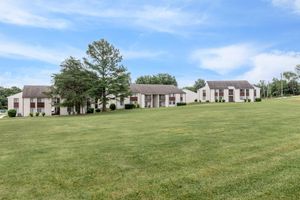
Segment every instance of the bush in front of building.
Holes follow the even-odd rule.
[[[116,110],[116,104],[112,103],[113,104],[110,104],[109,108],[111,108],[109,109],[113,111]]]
[[[134,109],[135,107],[135,105],[133,104],[125,104],[125,109]]]
[[[44,117],[45,116],[45,112],[42,112],[42,116]]]
[[[263,100],[260,98],[255,98],[255,102],[261,102]]]
[[[223,104],[225,101],[226,103],[225,99],[222,99]]]
[[[249,102],[251,102],[251,99],[246,100]]]
[[[29,116],[32,117],[33,117],[33,113],[29,113]]]
[[[217,99],[215,99],[215,102],[218,103],[220,101]]]
[[[95,110],[96,113],[100,113],[102,111],[98,108],[96,109]]]
[[[206,100],[206,103],[210,103],[210,101],[208,100]]]
[[[86,112],[88,113],[86,114],[90,114],[94,113],[94,108],[88,108]]]
[[[15,109],[11,109],[9,110],[8,111],[8,116],[11,117],[16,117],[17,111]]]
[[[177,106],[185,106],[188,105],[184,102],[179,102],[178,101]]]
[[[35,116],[37,117],[41,114],[39,112],[36,112]]]

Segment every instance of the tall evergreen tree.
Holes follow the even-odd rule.
[[[102,105],[102,111],[106,111],[106,106],[109,99],[112,95],[115,98],[128,96],[130,92],[129,88],[130,84],[130,75],[125,67],[121,64],[122,60],[122,57],[119,50],[102,38],[100,41],[96,41],[88,46],[87,54],[87,58],[83,58],[87,69],[91,72],[95,74],[95,76],[93,80],[93,84],[90,90],[90,95],[100,100],[100,102]]]
[[[82,107],[86,104],[88,96],[88,91],[91,86],[91,78],[92,74],[86,70],[84,68],[80,60],[73,58],[75,57],[70,57],[64,61],[61,65],[61,69],[60,73],[53,75],[53,79],[54,85],[52,89],[52,95],[54,96],[58,95],[64,100],[61,105],[68,107],[75,107],[77,114],[83,113]]]

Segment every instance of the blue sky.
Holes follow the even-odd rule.
[[[233,0],[162,0],[158,1],[128,0],[103,1],[99,0],[54,0],[50,1],[42,0],[0,0],[0,85],[7,86],[30,84],[51,84],[51,74],[56,73],[60,70],[59,63],[69,56],[84,57],[88,44],[95,40],[104,38],[120,49],[124,59],[123,62],[130,72],[133,82],[137,76],[160,73],[170,73],[176,77],[181,87],[191,85],[196,79],[201,78],[208,80],[246,79],[254,83],[260,80],[270,80],[274,77],[278,77],[282,71],[293,70],[296,64],[300,64],[300,0],[253,0],[249,1]]]

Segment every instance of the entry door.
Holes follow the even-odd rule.
[[[234,97],[233,96],[229,96],[229,102],[234,102]]]
[[[230,89],[229,92],[229,102],[234,102],[234,90]]]

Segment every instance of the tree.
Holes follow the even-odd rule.
[[[195,88],[195,92],[196,91],[205,86],[205,80],[201,79],[197,79],[199,80],[196,80],[193,87]]]
[[[196,80],[193,86],[188,86],[183,89],[186,89],[196,92],[201,88],[205,86],[205,80],[201,79],[197,79],[199,80]]]
[[[69,107],[75,107],[77,114],[83,113],[83,110],[80,109],[86,104],[88,97],[88,91],[91,86],[91,78],[92,74],[86,70],[84,68],[80,60],[73,58],[75,57],[70,57],[65,60],[61,65],[61,70],[59,74],[54,74],[53,77],[54,86],[53,86],[51,95],[54,96],[59,95],[63,99],[62,106]]]
[[[175,77],[169,74],[165,73],[160,73],[156,75],[147,75],[138,77],[135,82],[138,84],[157,84],[168,85],[172,85],[177,86],[177,82]]]
[[[5,88],[0,86],[0,109],[7,109],[7,97],[18,93],[22,91],[20,88],[14,86],[10,88]]]
[[[121,64],[122,58],[120,54],[119,50],[102,38],[100,41],[96,41],[89,45],[86,53],[88,57],[83,59],[87,69],[94,74],[92,87],[89,91],[91,96],[92,96],[99,100],[102,105],[102,111],[106,111],[106,106],[108,101],[111,96],[114,96],[114,98],[124,97],[130,95],[129,85],[130,87],[130,75],[125,67]]]

